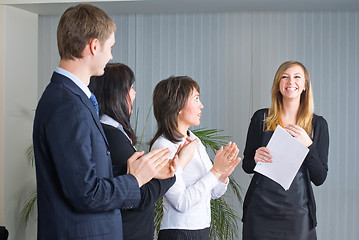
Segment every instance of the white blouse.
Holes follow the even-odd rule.
[[[216,178],[210,171],[213,165],[209,157],[203,144],[199,141],[196,146],[196,147],[193,159],[187,165],[183,171],[179,165],[177,168],[175,184],[170,188],[164,196],[163,203],[163,217],[160,229],[186,229],[193,230],[206,228],[210,226],[211,218],[210,200],[221,197],[227,190],[227,184],[225,184]],[[181,142],[174,144],[162,136],[160,136],[155,142],[152,147],[152,150],[160,147],[169,148],[172,152],[171,157],[172,159],[179,145],[185,141],[183,138]],[[193,139],[197,138],[191,131],[189,138]]]

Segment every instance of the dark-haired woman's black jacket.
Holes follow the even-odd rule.
[[[123,225],[123,240],[129,240],[131,239],[136,240],[140,239],[143,240],[153,240],[154,228],[154,212],[156,203],[167,191],[175,182],[175,177],[163,180],[153,179],[141,187],[141,201],[137,209],[121,209]],[[109,143],[113,168],[114,176],[122,175],[127,173],[127,160],[136,152],[126,135],[120,130],[112,126],[102,124],[106,136]]]

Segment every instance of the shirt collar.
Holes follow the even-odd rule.
[[[113,126],[111,127],[119,128],[120,125],[122,130],[123,130],[123,129],[122,125],[115,120],[109,116],[105,114],[103,114],[100,119],[100,122],[105,124],[108,125]]]
[[[115,120],[109,116],[105,114],[103,114],[100,119],[100,122],[104,124],[109,125],[118,129],[125,134],[125,135],[129,140],[131,143],[132,145],[132,141],[124,130],[123,126]]]
[[[68,71],[62,68],[58,67],[57,67],[55,71],[56,72],[67,77],[73,81],[86,95],[89,99],[91,95],[91,92],[87,86],[76,76]]]

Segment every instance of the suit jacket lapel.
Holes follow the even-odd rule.
[[[99,118],[95,110],[95,109],[90,100],[82,90],[70,79],[65,76],[62,75],[55,72],[54,71],[54,75],[58,75],[55,77],[53,76],[51,80],[52,81],[61,83],[62,85],[68,89],[73,93],[78,96],[91,113],[94,121],[95,121],[97,127],[101,133],[108,147],[109,145],[101,124],[99,120]]]

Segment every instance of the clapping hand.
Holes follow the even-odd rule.
[[[178,164],[179,165],[184,169],[189,162],[190,162],[193,157],[196,143],[200,140],[196,139],[192,140],[188,137],[184,143],[179,145],[177,151],[172,160],[169,160],[167,164],[156,174],[155,178],[160,179],[165,179],[171,177],[173,177],[177,169]]]
[[[238,157],[233,160],[232,159],[232,163],[227,171],[222,174],[219,178],[219,180],[223,182],[223,183],[227,183],[228,182],[228,178],[234,170],[235,168],[241,160],[242,159]]]
[[[168,149],[159,148],[152,151],[145,155],[143,151],[141,152],[136,152],[128,159],[127,164],[127,173],[132,174],[137,180],[140,188],[144,184],[151,180],[154,176],[158,174],[163,167],[169,162],[168,155],[172,152]]]
[[[185,143],[180,145],[177,150],[176,155],[178,155],[178,163],[181,167],[184,170],[187,165],[192,159],[194,155],[195,151],[196,144],[200,141],[199,140],[198,138],[192,140],[188,137],[187,136]]]
[[[177,168],[178,155],[175,155],[173,159],[170,159],[154,177],[154,178],[159,179],[166,179],[174,176],[175,173]]]
[[[214,163],[212,168],[211,171],[215,176],[221,180],[223,180],[227,178],[233,171],[236,166],[237,166],[241,159],[238,157],[239,150],[236,144],[231,142],[229,142],[225,147],[225,148],[222,147],[218,150],[214,160]]]

